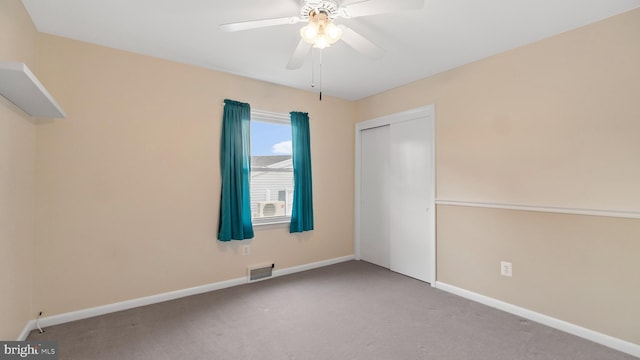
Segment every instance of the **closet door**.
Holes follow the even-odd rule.
[[[430,237],[433,226],[430,221],[429,214],[434,199],[431,193],[433,179],[432,174],[431,134],[428,119],[424,117],[392,124],[390,128],[390,216],[389,220],[390,232],[390,269],[395,271],[427,282],[431,281],[431,254]]]
[[[362,181],[360,185],[361,195],[360,230],[360,258],[364,260],[386,268],[390,267],[390,219],[389,176],[390,166],[389,161],[390,157],[389,144],[390,129],[388,125],[364,130],[361,133],[361,177]]]
[[[433,284],[435,280],[435,168],[434,140],[435,118],[432,105],[422,108],[383,117],[361,123],[356,126],[357,161],[356,188],[356,257],[365,260],[392,270]]]

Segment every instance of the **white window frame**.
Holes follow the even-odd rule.
[[[251,121],[257,121],[275,124],[278,124],[291,126],[291,122],[289,114],[276,113],[262,110],[252,109],[251,112]],[[291,216],[287,215],[283,216],[276,216],[264,218],[254,218],[252,213],[252,222],[255,227],[263,227],[273,225],[277,225],[290,224],[291,220]],[[251,181],[250,183],[250,189],[251,187]]]

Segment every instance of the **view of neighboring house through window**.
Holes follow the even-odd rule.
[[[251,165],[250,192],[252,219],[254,224],[259,224],[279,222],[289,222],[292,210],[294,184],[293,180],[292,147],[291,137],[292,133],[290,120],[287,114],[276,114],[257,112],[252,112],[250,124],[251,128]]]

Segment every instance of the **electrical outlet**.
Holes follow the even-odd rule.
[[[512,277],[512,264],[511,262],[501,261],[500,265],[501,269],[501,275],[504,276],[508,277]]]
[[[243,245],[242,248],[242,252],[244,256],[246,256],[250,255],[250,245]]]

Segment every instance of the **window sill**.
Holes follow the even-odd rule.
[[[274,219],[268,222],[253,223],[253,227],[257,230],[265,230],[275,228],[288,228],[290,224],[290,219]]]

